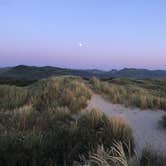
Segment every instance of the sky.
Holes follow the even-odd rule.
[[[70,68],[90,69],[94,68],[106,70],[114,69],[129,68],[166,69],[166,0],[0,0],[0,66],[13,66],[22,64],[26,65],[45,66],[54,66]]]

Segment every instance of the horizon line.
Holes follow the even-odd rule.
[[[108,69],[106,70],[107,69],[95,68],[82,68],[66,67],[61,66],[47,65],[31,65],[23,64],[19,64],[17,65],[7,65],[1,66],[0,64],[0,69],[5,68],[12,68],[20,66],[29,67],[33,67],[42,68],[47,67],[58,68],[62,69],[77,70],[96,70],[103,71],[107,72],[115,70],[118,71],[128,69],[142,70],[157,71],[166,71],[166,69],[161,69],[157,68],[155,69],[147,68],[139,67],[141,68],[137,67],[122,67],[117,69],[117,68]]]

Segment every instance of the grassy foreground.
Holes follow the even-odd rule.
[[[117,117],[109,119],[106,115],[95,109],[80,111],[86,108],[88,99],[90,99],[91,95],[88,87],[80,77],[60,77],[56,78],[51,78],[39,81],[28,86],[22,87],[6,85],[0,85],[0,161],[0,165],[7,166],[72,166],[78,163],[83,164],[85,160],[90,160],[91,154],[96,153],[101,145],[104,149],[111,150],[115,143],[115,141],[121,145],[126,156],[127,162],[134,153],[134,141],[131,127],[130,126],[125,119],[119,118]]]

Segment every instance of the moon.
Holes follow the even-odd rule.
[[[81,47],[88,47],[87,42],[83,41],[82,42],[78,42],[78,46]]]
[[[81,43],[80,41],[78,44],[79,47],[82,47],[83,45],[82,41]]]

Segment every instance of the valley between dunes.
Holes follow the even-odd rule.
[[[127,108],[122,105],[117,104],[113,104],[108,101],[101,96],[96,94],[92,94],[92,97],[88,104],[89,109],[93,108],[97,108],[104,112],[106,115],[111,116],[122,116],[126,118],[132,126],[134,134],[136,146],[136,153],[140,156],[142,151],[144,147],[149,147],[155,150],[156,152],[164,154],[166,153],[166,131],[159,125],[160,121],[164,114],[166,116],[166,112],[165,112],[158,110],[153,111],[151,110],[141,110],[138,108]]]

